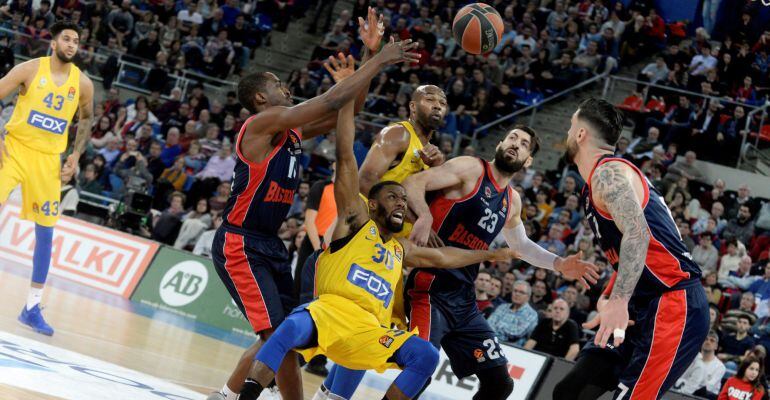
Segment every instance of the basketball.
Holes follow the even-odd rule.
[[[494,49],[501,39],[503,33],[504,27],[502,19],[499,13],[491,6],[484,3],[474,3],[466,6],[459,10],[454,19],[453,24],[453,34],[455,39],[467,53],[476,54],[484,54]]]

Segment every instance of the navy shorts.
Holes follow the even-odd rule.
[[[497,338],[481,312],[477,308],[475,301],[470,302],[467,307],[457,307],[455,300],[430,291],[434,275],[426,271],[419,271],[410,275],[406,285],[405,301],[406,313],[409,318],[410,330],[418,328],[420,337],[429,341],[438,348],[443,348],[449,359],[454,374],[460,379],[477,373],[482,370],[508,364],[508,360],[503,353]],[[446,295],[451,297],[451,292]]]
[[[315,250],[305,261],[305,263],[302,269],[300,280],[300,290],[298,295],[300,304],[308,303],[316,297],[315,290],[315,276],[318,258],[323,251],[321,250]]]
[[[601,349],[595,346],[592,340],[582,351],[607,352],[615,354],[619,365],[617,378],[618,382],[613,399],[659,399],[670,389],[692,363],[705,341],[709,327],[709,308],[704,289],[699,285],[668,292],[661,296],[652,298],[646,307],[638,307],[635,329],[629,329],[624,343],[616,349],[610,348]]]
[[[221,228],[216,231],[212,247],[212,257],[217,272],[233,299],[256,333],[277,327],[297,304],[293,294],[293,280],[291,274],[291,264],[288,258],[288,252],[280,239],[276,237],[261,237],[257,235],[244,235],[225,228]]]

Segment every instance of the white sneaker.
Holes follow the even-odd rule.
[[[280,392],[277,386],[272,386],[274,387],[267,388],[263,390],[258,399],[259,400],[282,400],[282,398],[280,394]]]

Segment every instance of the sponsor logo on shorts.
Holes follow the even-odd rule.
[[[208,280],[208,272],[203,264],[197,261],[189,260],[177,264],[167,271],[160,283],[159,290],[160,297],[167,305],[177,307],[189,304],[198,298],[205,290]]]
[[[383,335],[383,336],[379,338],[379,343],[383,346],[387,348],[390,348],[395,339],[394,338],[387,335]]]
[[[484,355],[484,352],[480,349],[475,349],[473,354],[479,364],[483,362],[487,360],[486,359]]]
[[[29,115],[27,122],[30,125],[55,134],[64,134],[67,125],[67,121],[62,119],[57,118],[32,110]]]

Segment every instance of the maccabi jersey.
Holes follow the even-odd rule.
[[[400,162],[384,173],[380,181],[393,181],[401,183],[408,177],[429,168],[423,161],[419,153],[424,147],[412,124],[408,121],[401,121],[398,124],[404,127],[410,135],[410,139],[408,147],[404,153]]]
[[[61,85],[57,86],[52,77],[50,66],[50,57],[40,57],[37,72],[24,94],[20,94],[10,120],[5,126],[9,136],[25,146],[44,153],[59,154],[65,151],[67,146],[69,124],[78,108],[80,92],[80,76],[81,72],[74,64],[70,64],[69,78]]]
[[[351,236],[334,241],[318,258],[316,270],[316,295],[322,299],[327,295],[335,295],[353,302],[376,317],[381,325],[389,327],[391,323],[391,318],[395,304],[402,302],[402,269],[404,250],[401,244],[394,238],[384,242],[374,221],[369,220],[360,230]]]
[[[461,199],[449,199],[440,193],[431,203],[430,208],[433,219],[433,229],[446,246],[475,250],[486,250],[503,228],[510,214],[512,189],[507,186],[499,187],[491,173],[491,168],[487,161],[479,159],[483,166],[483,174],[479,177],[474,190]],[[469,293],[473,294],[474,283],[479,269],[479,264],[474,264],[458,269],[431,269],[430,273],[435,275],[435,279],[430,285],[431,290],[450,292],[462,288],[469,289]]]
[[[235,142],[235,148],[237,157],[232,180],[232,191],[225,208],[223,218],[226,228],[235,228],[243,233],[256,232],[274,237],[280,228],[294,200],[294,195],[300,182],[299,169],[301,150],[301,136],[294,130],[284,131],[279,143],[263,161],[256,163],[248,160],[241,151],[241,141],[248,125],[254,117],[250,117],[244,124]]]
[[[591,198],[591,178],[596,167],[607,162],[622,162],[632,167],[642,180],[644,188],[643,210],[650,232],[650,240],[644,269],[634,292],[634,296],[657,296],[674,289],[678,289],[682,286],[700,278],[701,274],[699,266],[695,263],[682,240],[674,220],[660,192],[653,186],[639,169],[627,160],[608,155],[599,159],[583,189],[582,198],[587,218],[598,242],[608,260],[617,271],[621,240],[623,236],[610,215],[606,212],[596,207]]]

